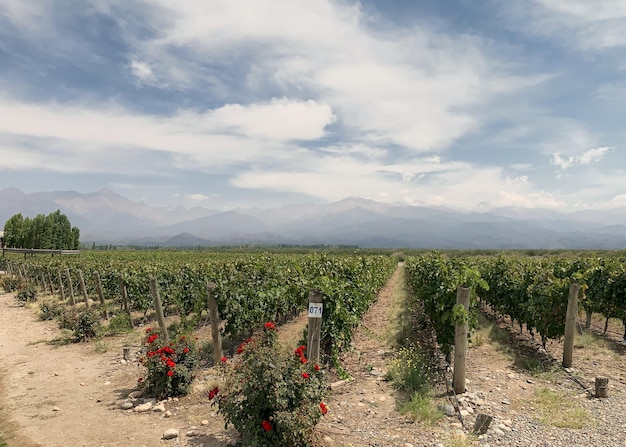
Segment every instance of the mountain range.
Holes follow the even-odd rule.
[[[25,193],[15,188],[0,189],[0,225],[17,212],[33,218],[36,214],[48,214],[60,209],[81,232],[81,241],[85,243],[182,247],[249,244],[270,245],[282,244],[297,245],[347,245],[368,248],[489,249],[626,249],[626,207],[603,210],[589,210],[566,213],[540,209],[504,208],[493,209],[488,212],[467,212],[449,209],[383,203],[355,197],[328,204],[297,204],[266,209],[258,208],[237,208],[225,211],[196,207],[156,207],[134,201],[106,189],[91,193],[70,191]]]

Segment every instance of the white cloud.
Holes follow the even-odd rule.
[[[577,48],[589,51],[598,51],[626,47],[626,35],[623,31],[626,27],[626,3],[622,0],[518,0],[514,2],[505,2],[505,14],[513,14],[522,19],[519,26],[528,28],[531,33],[545,36],[569,43],[574,43]],[[530,23],[525,22],[530,18]]]
[[[592,162],[598,162],[610,151],[615,148],[610,147],[600,147],[596,148],[590,149],[580,155],[574,155],[563,158],[559,152],[554,153],[550,163],[558,166],[561,170],[565,170],[577,164],[586,165],[590,164]]]
[[[151,83],[156,79],[149,65],[149,64],[140,61],[132,60],[130,64],[130,68],[132,73],[140,82],[145,83]]]
[[[184,197],[187,200],[191,202],[204,202],[210,200],[210,199],[211,198],[206,195],[197,193],[198,194],[185,194]]]
[[[136,38],[132,27],[126,26],[134,55],[150,66],[159,83],[175,89],[194,89],[207,84],[206,78],[212,76],[211,61],[220,61],[221,68],[246,74],[248,93],[254,95],[258,84],[329,105],[344,131],[354,133],[364,141],[397,144],[419,151],[443,150],[462,136],[479,127],[481,123],[466,110],[473,106],[487,103],[496,95],[542,81],[517,78],[485,54],[485,43],[477,38],[448,36],[421,28],[376,30],[374,18],[366,16],[359,6],[324,0],[306,2],[279,0],[260,0],[253,2],[238,0],[200,2],[187,0],[176,3],[157,1],[161,27],[154,38]],[[226,87],[223,82],[212,80],[208,83],[219,90],[218,95],[241,94],[240,86]]]
[[[315,140],[324,136],[324,128],[334,122],[336,118],[328,104],[321,104],[311,100],[303,102],[284,98],[280,99],[273,99],[269,103],[244,106],[237,104],[230,104],[211,112],[205,119],[214,122],[218,129],[232,129],[236,132],[244,135],[285,141],[290,140]]]

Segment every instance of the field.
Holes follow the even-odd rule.
[[[273,304],[267,312],[230,327],[223,323],[226,350],[231,349],[235,340],[268,318],[279,321],[280,342],[296,346],[308,321],[303,311],[309,287],[325,288],[325,296],[337,298],[333,314],[326,336],[342,349],[328,350],[328,380],[337,383],[327,399],[330,410],[314,431],[317,445],[360,446],[569,445],[624,445],[626,437],[619,416],[625,406],[624,386],[623,325],[619,319],[610,319],[605,335],[605,318],[594,310],[588,331],[582,307],[580,317],[581,332],[576,339],[573,368],[567,371],[560,367],[563,344],[558,336],[545,337],[547,330],[529,332],[493,301],[477,300],[471,314],[477,319],[468,354],[466,394],[453,396],[448,385],[451,375],[445,364],[445,344],[431,328],[427,301],[422,298],[413,278],[415,265],[425,259],[411,258],[394,269],[397,258],[354,255],[247,255],[242,258],[231,253],[212,267],[238,266],[222,279],[220,312],[230,308],[224,302],[239,294],[241,303],[258,293]],[[157,412],[136,413],[118,407],[136,387],[143,368],[139,363],[145,326],[157,324],[147,296],[129,293],[134,329],[106,336],[104,332],[84,343],[68,343],[70,336],[53,321],[39,321],[43,302],[58,303],[60,299],[38,291],[37,301],[23,303],[17,299],[17,291],[0,295],[0,322],[3,352],[3,414],[10,414],[10,421],[3,418],[0,441],[16,446],[153,445],[226,446],[238,436],[224,425],[205,395],[218,379],[208,353],[188,396],[164,402],[170,417]],[[158,272],[170,271],[167,282],[180,286],[180,273],[171,274],[177,255],[161,256],[157,268],[126,253],[120,261],[82,258],[44,260],[12,259],[12,267],[48,269],[81,268],[90,279],[89,262],[99,266],[101,278],[109,278],[111,270],[134,269],[133,278],[148,278]],[[183,306],[165,281],[160,280],[170,329],[184,326],[209,347],[210,327],[204,307]],[[109,291],[102,306],[94,285],[87,286],[90,305],[111,319],[101,323],[105,328],[124,308],[121,297]],[[479,437],[471,433],[477,413],[495,416],[489,432]],[[593,381],[597,375],[609,377],[610,398],[594,399]],[[178,257],[189,274],[200,272],[192,258]],[[160,439],[168,428],[177,428],[181,435],[172,442]],[[197,278],[197,297],[210,278]],[[416,386],[421,392],[408,391],[407,371]],[[444,405],[455,406],[453,416],[443,416]],[[131,347],[129,361],[122,361],[123,347]],[[289,294],[298,296],[297,304],[281,299]],[[279,294],[293,285],[296,277],[299,285],[283,295]],[[79,291],[76,296],[77,307],[84,307]],[[358,292],[361,302],[349,304]],[[241,295],[244,286],[254,291]],[[279,275],[280,281],[267,279]],[[67,296],[63,305],[71,306]],[[440,285],[448,280],[440,276]]]

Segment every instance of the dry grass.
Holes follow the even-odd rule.
[[[538,414],[539,420],[542,424],[549,425],[559,428],[568,428],[581,429],[590,423],[591,418],[587,410],[571,394],[561,391],[555,391],[545,387],[537,390],[532,403]]]

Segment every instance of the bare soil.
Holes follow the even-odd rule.
[[[121,410],[119,406],[135,388],[144,368],[137,362],[141,346],[142,328],[129,335],[109,337],[87,343],[53,344],[63,335],[55,322],[42,322],[37,319],[38,306],[18,306],[14,294],[0,294],[0,348],[2,352],[0,391],[0,432],[10,447],[137,446],[163,446],[170,445],[218,447],[237,439],[237,434],[224,428],[223,420],[209,404],[206,392],[218,379],[210,366],[201,369],[190,396],[165,402],[172,417],[165,418],[162,413]],[[498,318],[495,323],[510,336],[506,342],[497,341],[494,327],[478,332],[468,354],[467,391],[484,396],[483,405],[467,417],[448,417],[431,426],[399,413],[398,404],[403,398],[384,377],[396,349],[396,337],[403,334],[407,294],[404,284],[403,268],[399,268],[354,333],[352,350],[342,356],[342,364],[351,380],[331,391],[328,401],[330,411],[316,429],[317,444],[332,446],[416,446],[459,445],[457,436],[462,434],[464,445],[481,445],[481,440],[464,436],[471,428],[475,414],[480,411],[494,415],[497,420],[513,419],[521,413],[534,417],[536,410],[533,400],[538,387],[547,386],[585,396],[597,375],[609,376],[613,395],[622,395],[626,385],[624,345],[620,340],[624,327],[612,321],[609,336],[595,335],[579,343],[575,353],[573,370],[565,372],[559,366],[563,343],[551,342],[546,351],[526,333],[522,334],[505,319]],[[302,316],[280,327],[281,342],[296,344],[308,320]],[[449,394],[445,382],[451,375],[448,371],[436,390],[435,398],[439,404],[457,404],[457,398]],[[164,430],[178,428],[181,437],[171,441],[162,440]],[[200,339],[210,340],[210,329],[205,327],[197,333]],[[123,347],[131,347],[130,362],[122,360]],[[443,358],[435,353],[432,361],[439,365]],[[603,326],[602,321],[596,320],[593,327]]]

